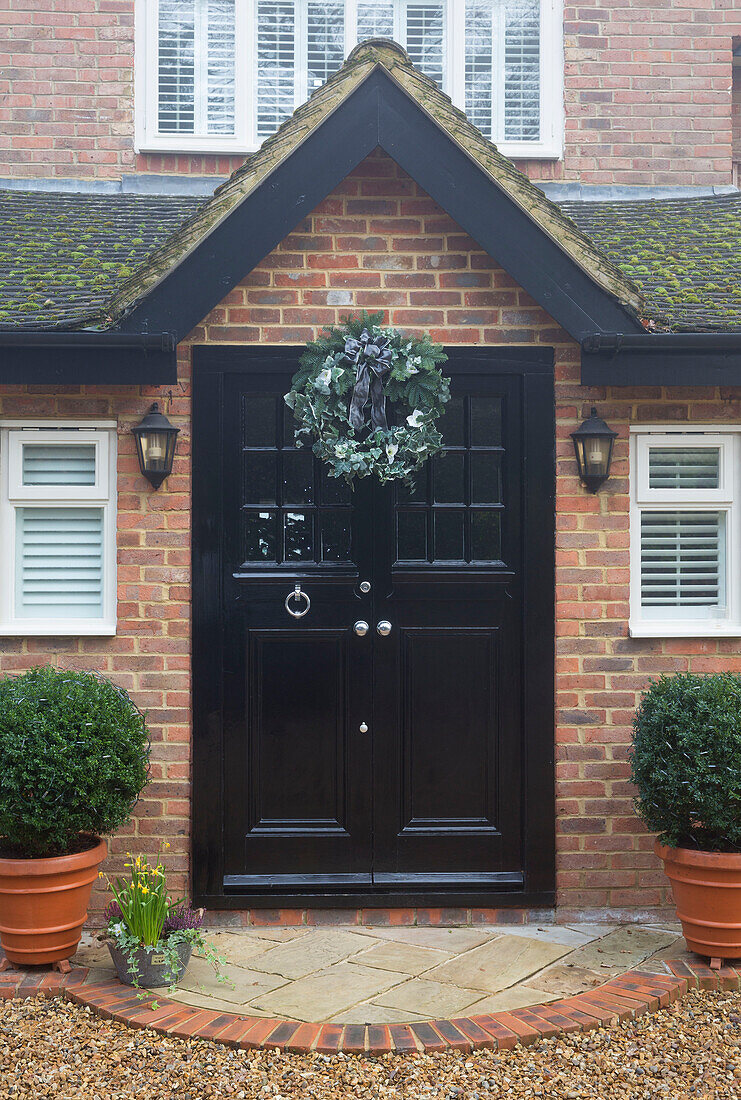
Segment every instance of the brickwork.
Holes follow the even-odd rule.
[[[165,839],[171,844],[166,861],[174,873],[172,891],[178,895],[188,888],[190,765],[190,429],[189,368],[186,356],[182,363],[181,388],[174,388],[171,401],[164,391],[142,388],[60,387],[54,395],[37,386],[20,387],[0,386],[0,417],[118,419],[118,634],[112,638],[0,638],[0,673],[17,672],[46,662],[65,668],[98,670],[131,692],[137,704],[147,713],[151,750],[150,779],[131,824],[108,842],[112,854],[105,867],[110,873],[122,870],[126,850],[157,852]],[[131,427],[138,423],[156,396],[180,432],[173,474],[156,493],[139,473]],[[98,888],[93,898],[93,910],[103,904],[104,892]]]
[[[733,161],[735,166],[741,165],[741,66],[737,65],[733,69],[732,104]]]
[[[607,391],[579,386],[579,347],[406,176],[384,155],[369,158],[212,311],[191,335],[189,342],[303,344],[323,325],[359,308],[383,309],[387,320],[449,344],[537,344],[555,347],[557,395],[557,706],[558,890],[559,916],[594,910],[634,913],[668,905],[666,881],[632,807],[626,758],[633,708],[649,677],[663,671],[741,669],[737,641],[628,639],[628,430],[630,423],[707,421],[741,423],[741,390],[636,388]],[[120,627],[117,638],[100,640],[0,640],[0,669],[16,670],[47,659],[76,667],[98,667],[132,690],[138,703],[149,710],[153,744],[153,774],[133,827],[113,841],[117,854],[131,846],[150,848],[166,836],[183,871],[188,829],[189,610],[188,351],[184,348],[181,374],[185,393],[175,392],[167,414],[181,427],[176,472],[156,494],[138,475],[129,427],[141,417],[152,396],[136,392],[65,392],[52,399],[37,388],[0,390],[0,414],[119,417],[119,499]],[[578,483],[570,435],[594,401],[618,435],[611,479],[600,494],[590,495]]]
[[[564,161],[532,161],[521,165],[532,178],[574,180],[586,183],[662,184],[727,184],[731,178],[731,36],[741,34],[741,21],[731,5],[708,0],[690,0],[680,7],[657,0],[598,0],[586,6],[565,4],[565,82],[566,144]],[[135,155],[133,145],[134,0],[0,0],[0,176],[35,177],[119,178],[122,173],[142,172],[226,175],[239,163],[239,158],[193,155]]]

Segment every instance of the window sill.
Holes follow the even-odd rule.
[[[167,153],[176,154],[228,155],[245,157],[257,151],[262,145],[252,145],[236,139],[212,139],[197,137],[176,136],[147,138],[136,144],[135,152],[142,155]],[[528,143],[520,142],[494,142],[499,153],[511,160],[545,160],[560,161],[563,156],[563,147],[558,143],[539,142]]]
[[[670,638],[741,638],[741,623],[719,622],[695,620],[694,621],[658,622],[629,622],[629,636],[637,638],[651,638],[655,639]]]
[[[117,632],[116,624],[93,622],[80,622],[61,621],[42,623],[22,622],[0,625],[0,637],[65,637],[98,636],[102,637],[115,636]]]

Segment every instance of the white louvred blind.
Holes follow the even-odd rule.
[[[375,2],[371,0],[359,0],[357,7],[357,38],[358,42],[371,37],[394,37],[394,5],[393,0],[379,0]]]
[[[94,485],[96,478],[96,449],[94,444],[30,444],[24,443],[22,451],[22,484],[26,486],[47,485],[67,485],[71,486]]]
[[[103,615],[104,575],[104,515],[101,507],[21,507],[16,510],[16,615],[20,618],[55,619],[97,618]]]
[[[235,131],[235,0],[158,0],[158,129],[163,134],[229,135]]]
[[[720,447],[658,447],[650,446],[648,459],[649,489],[718,489],[720,484]]]
[[[642,511],[640,519],[640,569],[641,603],[643,607],[679,607],[687,609],[724,606],[725,600],[725,512],[698,511]]]
[[[503,132],[499,137],[509,141],[537,141],[540,136],[540,57],[541,45],[539,0],[504,0],[505,25],[504,36],[504,119]]]
[[[295,13],[293,0],[258,0],[256,14],[256,31],[257,41],[256,62],[257,86],[256,90],[257,112],[256,124],[258,137],[262,139],[272,134],[293,111],[295,104]]]
[[[442,88],[444,80],[444,5],[440,3],[415,3],[409,2],[406,6],[406,49],[412,62]]]
[[[491,137],[493,130],[493,116],[495,100],[495,63],[494,5],[491,0],[466,0],[465,23],[465,107],[468,118],[485,135]]]
[[[307,9],[307,95],[323,84],[341,67],[344,58],[345,40],[344,3],[325,3],[320,0],[308,0]]]

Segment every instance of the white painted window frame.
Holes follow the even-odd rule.
[[[169,135],[158,134],[158,3],[154,0],[135,0],[135,148],[137,152],[205,153],[241,155],[256,150],[260,144],[255,135],[255,108],[252,91],[256,0],[235,0],[235,53],[237,61],[235,76],[235,132],[233,136]],[[541,0],[540,90],[541,94],[541,133],[539,142],[497,142],[498,150],[512,159],[555,160],[562,158],[564,141],[564,81],[563,0]],[[444,0],[447,47],[444,60],[446,90],[458,107],[465,110],[465,20],[463,16],[464,0]],[[346,56],[355,44],[354,18],[357,0],[346,0],[345,46]],[[403,43],[404,31],[401,18],[401,0],[395,0],[395,36]],[[298,71],[295,83],[297,107],[306,99],[300,93],[306,77]]]
[[[0,636],[41,636],[66,637],[115,635],[117,624],[117,438],[115,421],[76,422],[65,420],[30,421],[2,419],[0,423]],[[38,620],[17,616],[15,610],[16,574],[16,510],[25,505],[63,507],[95,506],[103,509],[103,615],[95,618],[54,619]],[[50,485],[23,486],[21,477],[22,443],[66,444],[92,441],[96,448],[96,481],[94,485],[80,486]]]
[[[641,638],[702,637],[741,637],[741,500],[741,425],[700,424],[673,428],[665,424],[633,426],[630,430],[629,474],[630,486],[630,609],[629,634]],[[690,509],[694,511],[725,512],[725,608],[719,609],[717,617],[694,617],[671,615],[661,618],[646,617],[641,606],[641,514],[644,510],[673,512]],[[648,485],[648,451],[650,446],[718,447],[720,451],[720,474],[718,489],[654,489]]]

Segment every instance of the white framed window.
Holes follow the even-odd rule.
[[[0,421],[0,635],[58,636],[113,635],[116,631],[116,430],[114,422],[85,423]]]
[[[741,427],[731,429],[697,425],[690,430],[662,427],[640,427],[630,430],[631,557],[630,634],[640,637],[666,637],[741,636]]]
[[[406,48],[413,62],[438,83],[479,129],[510,157],[560,158],[563,144],[563,65],[562,0],[136,0],[136,144],[139,151],[247,152],[254,149],[339,68],[353,47],[367,37],[392,37]]]

